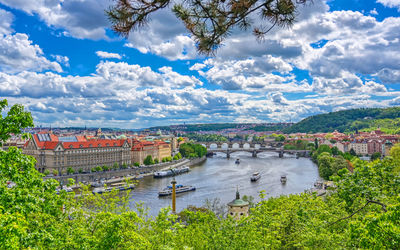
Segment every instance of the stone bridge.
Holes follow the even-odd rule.
[[[257,157],[257,154],[261,152],[274,152],[278,153],[279,157],[282,158],[285,153],[292,154],[296,154],[296,156],[309,156],[310,151],[306,150],[287,150],[283,149],[283,142],[277,142],[273,141],[269,142],[251,142],[243,141],[239,142],[235,142],[197,142],[207,148],[208,153],[213,154],[217,152],[225,153],[227,156],[227,158],[230,158],[230,154],[236,152],[248,152],[252,153],[252,157]]]

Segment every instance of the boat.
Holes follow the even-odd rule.
[[[178,184],[180,185],[176,185],[176,194],[190,191],[193,191],[197,189],[193,186],[185,186]],[[159,191],[158,195],[161,196],[167,196],[172,194],[172,186],[166,186],[168,187],[164,189],[160,191]]]
[[[185,167],[175,168],[173,168],[166,170],[155,172],[153,176],[155,177],[153,178],[161,178],[170,176],[174,176],[183,173],[191,171],[189,170],[191,169],[187,166],[183,166]]]
[[[284,184],[287,182],[287,178],[286,175],[282,175],[280,179],[281,183]]]
[[[255,172],[255,174],[254,172],[250,178],[251,181],[253,182],[258,181],[261,177],[260,173],[259,172]]]
[[[73,189],[71,187],[63,186],[62,188],[58,187],[56,189],[57,194],[59,194],[61,190],[63,190],[67,192],[67,193],[72,192],[73,192]]]
[[[238,159],[240,158],[236,159],[235,164],[240,164],[240,159]]]
[[[109,187],[98,187],[93,189],[92,192],[94,194],[100,194],[113,191],[113,190],[122,191],[132,189],[136,186],[134,184],[124,185],[120,185],[120,183],[117,183],[116,184],[114,184]]]

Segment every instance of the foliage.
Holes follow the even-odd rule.
[[[68,167],[67,170],[67,174],[73,174],[75,172],[73,168],[72,167]]]
[[[23,106],[19,104],[16,104],[12,106],[5,117],[2,116],[3,111],[8,107],[8,103],[6,99],[0,101],[0,146],[11,137],[11,134],[21,134],[21,129],[29,127],[33,127],[33,121],[32,117],[30,113],[25,111]]]
[[[192,140],[200,142],[227,142],[228,140],[225,136],[214,134],[204,134],[206,135],[194,133],[191,133],[186,135],[190,140]]]
[[[291,150],[313,150],[314,148],[314,144],[309,142],[305,140],[296,140],[298,141],[289,142],[284,145],[284,149]]]
[[[340,132],[347,132],[356,131],[356,130],[375,126],[377,124],[381,124],[379,120],[374,124],[374,120],[390,119],[391,120],[385,123],[393,123],[392,130],[398,124],[400,115],[400,107],[392,107],[388,108],[367,108],[346,110],[311,116],[287,128],[283,129],[283,133],[292,133],[299,132],[306,133],[329,132],[336,130]]]
[[[371,161],[373,161],[377,159],[380,159],[381,157],[381,153],[379,152],[374,152],[371,156]]]
[[[143,163],[146,165],[153,165],[155,163],[151,155],[149,155],[144,159]]]
[[[159,159],[157,158],[155,158],[154,161],[155,164],[158,164],[159,163]]]
[[[139,167],[140,165],[140,163],[139,162],[136,162],[135,161],[134,166]]]
[[[207,153],[207,149],[203,146],[199,144],[188,143],[184,143],[180,145],[180,147],[179,151],[182,156],[188,158],[192,158],[205,156]]]

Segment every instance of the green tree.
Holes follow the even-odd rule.
[[[380,159],[381,157],[381,153],[379,152],[374,152],[371,156],[371,161],[373,161],[377,159]]]
[[[157,158],[155,158],[154,161],[155,164],[158,164],[159,163],[159,159]]]
[[[143,163],[146,165],[153,165],[155,163],[151,155],[149,155],[144,159]]]
[[[67,170],[67,174],[73,174],[75,172],[73,168],[72,167],[68,167]]]
[[[139,162],[136,162],[135,161],[134,166],[139,167],[140,165],[140,163]]]
[[[119,164],[116,162],[113,164],[113,169],[115,169],[115,170],[120,168]]]
[[[80,167],[78,171],[80,174],[83,173],[83,169],[81,168]]]
[[[34,126],[32,117],[30,113],[25,111],[23,106],[19,104],[15,104],[10,108],[5,117],[3,117],[3,111],[8,107],[8,103],[6,99],[2,99],[4,100],[0,100],[0,146],[10,138],[12,133],[16,135],[21,134],[21,129]]]
[[[328,180],[331,175],[332,177],[333,172],[333,168],[332,167],[334,160],[334,158],[330,156],[331,155],[327,152],[324,152],[320,154],[317,159],[318,159],[318,165],[320,176],[325,179]]]
[[[357,155],[354,149],[352,147],[349,151],[349,153],[353,156],[357,156]]]

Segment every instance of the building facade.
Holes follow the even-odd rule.
[[[37,160],[36,167],[41,173],[48,169],[51,172],[66,173],[67,169],[71,168],[76,172],[81,171],[88,172],[93,168],[99,166],[106,166],[111,167],[116,164],[120,166],[125,164],[130,166],[131,162],[131,147],[127,140],[99,140],[97,139],[85,141],[78,141],[75,137],[74,141],[60,141],[56,136],[47,134],[34,134],[30,140],[26,144],[24,148],[24,153],[33,156]]]
[[[158,153],[158,147],[154,142],[146,141],[134,141],[131,150],[131,161],[132,163],[136,163],[143,164],[144,159],[149,155],[151,155],[153,159],[158,159],[159,154]]]

